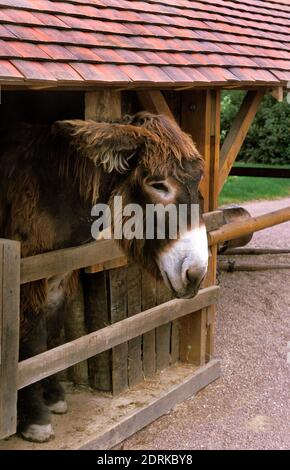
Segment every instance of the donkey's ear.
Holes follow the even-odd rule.
[[[58,121],[54,123],[52,129],[53,133],[62,134],[69,140],[71,145],[78,149],[82,153],[90,159],[97,165],[102,165],[107,172],[111,172],[115,170],[121,173],[130,170],[130,160],[142,147],[154,144],[158,138],[151,132],[144,128],[128,124],[108,123],[100,123],[90,120],[86,121],[78,120],[69,120],[65,121]]]

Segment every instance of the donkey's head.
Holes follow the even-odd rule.
[[[196,294],[207,269],[208,258],[207,237],[205,227],[199,217],[199,200],[198,189],[203,170],[203,162],[190,136],[184,133],[173,121],[162,115],[154,115],[144,111],[133,116],[126,116],[118,122],[110,123],[99,123],[92,121],[64,121],[57,124],[86,157],[99,168],[100,193],[102,193],[102,179],[108,183],[105,173],[110,175],[113,185],[109,200],[109,204],[113,213],[112,220],[122,225],[123,237],[116,236],[116,226],[114,226],[115,237],[127,255],[156,275],[160,276],[176,297],[188,298]]]

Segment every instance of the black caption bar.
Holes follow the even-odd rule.
[[[30,464],[40,465],[42,470],[45,468],[51,469],[51,464],[56,464],[58,469],[62,465],[72,465],[74,469],[79,465],[81,469],[88,468],[95,470],[102,468],[135,469],[144,468],[169,466],[173,467],[194,468],[198,465],[211,464],[217,466],[219,463],[232,469],[236,466],[253,464],[268,465],[274,464],[277,467],[281,463],[289,464],[290,451],[281,452],[277,451],[177,451],[146,451],[100,451],[1,451],[1,468],[5,469],[4,464],[12,465],[18,461],[21,465]]]

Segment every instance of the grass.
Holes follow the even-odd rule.
[[[290,196],[290,179],[278,179],[272,178],[252,177],[230,176],[227,180],[220,195],[219,200],[219,205],[254,200],[271,200]],[[239,162],[235,165],[240,167],[244,166],[253,167],[268,167],[266,168],[279,167],[276,165],[269,165],[251,164]],[[279,168],[290,168],[290,165],[284,165]]]

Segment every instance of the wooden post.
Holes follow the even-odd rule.
[[[127,285],[128,307],[128,317],[132,316],[142,311],[141,300],[141,268],[135,264],[130,263],[127,269]],[[143,381],[142,358],[142,336],[139,336],[129,341],[128,346],[128,376],[129,386],[131,387]]]
[[[85,275],[83,283],[84,285],[85,311],[86,321],[87,327],[89,332],[93,332],[106,327],[110,324],[107,288],[107,280],[104,272],[100,272],[100,273]],[[89,382],[92,388],[104,391],[111,391],[112,387],[111,366],[111,351],[108,350],[88,360]]]
[[[143,370],[145,378],[151,376],[155,373],[156,369],[156,345],[155,330],[153,330],[148,332],[143,335]],[[151,276],[144,270],[142,270],[142,311],[152,308],[156,305],[156,280]]]
[[[19,346],[20,289],[20,243],[8,240],[0,240],[0,350],[1,354],[0,361],[0,438],[4,438],[16,432],[17,420],[17,385]]]
[[[166,323],[156,329],[156,364],[157,370],[161,370],[170,365],[170,354],[171,332],[171,323]],[[157,283],[157,296],[156,294],[157,305],[165,303],[172,299],[171,292],[165,286],[163,283]]]
[[[111,323],[115,323],[125,319],[127,316],[127,295],[128,291],[127,284],[127,268],[118,268],[109,271],[110,313]],[[112,363],[110,366],[112,370],[112,388],[113,394],[117,394],[128,388],[128,343],[125,342],[112,349]]]
[[[84,298],[83,286],[79,279],[77,290],[74,296],[71,300],[66,307],[65,318],[65,337],[67,341],[71,341],[75,339],[83,336],[87,334],[84,316],[85,309]],[[69,378],[76,384],[83,385],[88,383],[88,364],[86,360],[82,362],[77,364],[68,370]]]
[[[215,211],[218,206],[219,184],[220,152],[220,118],[221,96],[219,90],[212,90],[210,98],[211,100],[211,111],[210,134],[210,156],[208,190],[207,189],[208,199],[208,207],[209,211]],[[209,361],[212,357],[214,353],[214,340],[216,316],[216,305],[211,305],[206,310],[206,326],[207,330],[206,343],[206,361]],[[211,255],[209,258],[209,263],[207,276],[204,283],[204,287],[212,286],[216,284],[217,258],[217,245],[213,245],[211,248]]]
[[[205,176],[202,183],[203,203],[203,208],[204,212],[211,211],[217,207],[218,189],[219,149],[220,93],[216,91],[204,90],[206,91],[187,91],[182,94],[182,103],[181,124],[183,129],[192,135],[199,151],[205,160]],[[213,348],[212,343],[214,313],[212,307],[188,315],[180,320],[180,359],[184,361],[199,365],[203,365],[206,361]],[[216,250],[214,249],[211,253],[206,285],[210,285],[215,283],[216,262]]]
[[[237,114],[227,135],[220,152],[220,164],[219,187],[219,192],[221,191],[236,158],[246,137],[248,131],[255,117],[264,96],[266,90],[262,90],[252,91],[248,91]]]
[[[121,118],[121,93],[107,89],[105,90],[85,93],[85,119],[91,119],[97,121],[116,119]],[[113,371],[118,367],[122,375],[124,368],[120,369],[120,365],[117,358],[117,350],[112,352],[106,351],[98,357],[90,359],[89,364],[90,382],[93,387],[101,390],[108,391],[112,389],[112,385],[117,393],[122,387],[117,376]],[[93,278],[90,283],[90,293],[86,293],[86,296],[92,296],[91,300],[87,298],[87,302],[90,306],[88,314],[90,321],[90,332],[95,326],[101,328],[109,324],[109,307],[107,304],[107,289],[111,290],[111,286],[107,286],[106,273],[102,272],[97,274],[92,274]],[[98,292],[98,297],[92,293],[94,289]],[[127,383],[127,375],[121,379]],[[122,345],[117,348],[121,354]],[[108,281],[109,285],[111,281],[110,275]],[[93,316],[93,311],[96,317],[94,320]],[[116,376],[113,381],[112,374]],[[118,319],[126,318],[123,316]],[[126,353],[124,350],[122,356]],[[94,288],[91,283],[95,284]],[[113,308],[113,316],[114,314],[114,306]],[[124,362],[124,358],[120,361]]]
[[[144,364],[145,375],[151,375],[155,366],[155,357],[156,359],[156,369],[161,370],[168,366],[172,362],[176,362],[179,357],[179,325],[177,321],[172,324],[168,323],[157,328],[155,338],[151,332],[145,335],[143,339],[144,340],[143,351],[145,363]],[[172,112],[162,92],[158,90],[148,90],[137,92],[138,99],[144,109],[156,114],[163,114],[175,121],[175,117]],[[156,288],[156,305],[158,305],[166,302],[172,298],[172,296],[168,289],[162,284],[157,283]],[[143,290],[145,291],[152,286],[152,281],[147,279],[148,285],[146,289],[143,281]],[[153,347],[156,346],[156,356],[153,356]],[[149,365],[148,358],[150,354],[151,362]]]
[[[241,236],[245,235],[262,230],[269,227],[287,222],[290,220],[290,205],[283,208],[272,212],[271,212],[254,217],[250,217],[243,221],[238,221],[227,224],[214,231],[210,232],[208,236],[210,245],[214,245],[222,242],[237,238]]]

